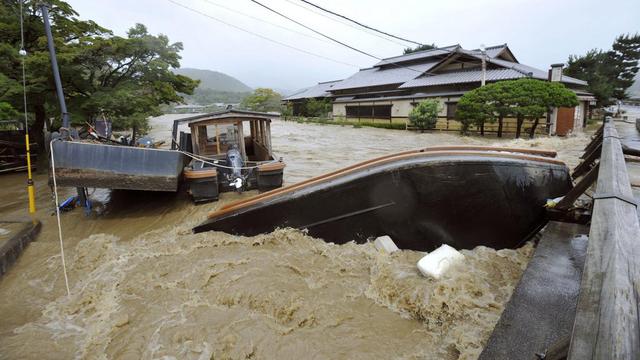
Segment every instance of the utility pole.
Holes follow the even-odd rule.
[[[68,134],[69,126],[69,119],[60,77],[56,54],[51,29],[47,5],[46,3],[42,2],[40,6],[42,13],[45,30],[47,38],[48,46],[56,90],[60,106],[62,117],[62,122],[63,132]]]
[[[481,85],[482,87],[485,86],[486,80],[486,49],[484,44],[481,44],[480,47],[482,55],[481,57],[482,59],[482,68]]]
[[[41,2],[40,7],[42,14],[48,45],[53,75],[62,116],[62,128],[60,132],[63,138],[65,138],[70,135],[70,129],[69,114],[68,114],[61,81],[54,44],[49,17],[47,5],[45,2]],[[85,188],[81,187],[76,187],[78,198],[82,206],[87,206],[87,197]],[[56,206],[60,206],[57,203]]]

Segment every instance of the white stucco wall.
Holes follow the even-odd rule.
[[[583,130],[583,118],[585,106],[585,102],[581,101],[577,107],[575,107],[574,116],[573,132],[582,132]]]
[[[422,98],[416,98],[414,99],[404,99],[380,101],[365,101],[357,102],[357,101],[346,103],[333,103],[333,117],[346,117],[346,106],[355,106],[362,105],[360,106],[379,105],[392,105],[391,116],[395,118],[400,117],[406,118],[414,107],[411,103],[418,103],[426,99]],[[445,97],[443,98],[437,98],[440,104],[439,116],[446,116],[446,102],[457,102],[460,97]]]
[[[413,108],[413,106],[411,103],[415,100],[395,100],[397,101],[393,101],[392,113],[392,117],[407,117],[409,113]]]
[[[333,103],[332,114],[333,117],[345,117],[346,115],[346,108],[344,103]]]

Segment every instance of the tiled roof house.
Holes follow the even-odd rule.
[[[465,50],[460,45],[455,45],[412,53],[385,59],[342,80],[327,82],[299,91],[283,99],[294,105],[294,115],[306,98],[330,98],[333,104],[332,117],[358,121],[406,122],[409,112],[419,101],[429,98],[438,98],[442,105],[437,128],[444,130],[458,130],[460,124],[455,119],[456,103],[464,93],[480,86],[483,75],[482,62],[484,56],[486,67],[484,74],[486,83],[523,78],[530,78],[562,82],[566,86],[576,92],[581,103],[569,116],[569,112],[562,112],[561,120],[568,124],[558,124],[556,111],[548,116],[547,126],[540,127],[540,131],[550,133],[576,131],[582,129],[585,123],[590,102],[594,100],[593,96],[586,91],[586,82],[562,74],[562,65],[552,65],[552,69],[546,71],[522,64],[518,61],[507,45],[503,44],[486,48],[484,55],[479,49]],[[505,125],[505,132],[512,130],[508,121]]]

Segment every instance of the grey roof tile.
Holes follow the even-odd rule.
[[[459,45],[451,45],[451,46],[415,52],[408,54],[392,57],[383,59],[379,62],[374,65],[374,67],[377,67],[385,65],[403,63],[401,62],[413,61],[423,59],[427,59],[431,57],[445,55],[449,53],[459,47]]]
[[[345,79],[332,87],[331,90],[336,90],[394,84],[400,84],[410,80],[420,75],[438,63],[435,61],[426,63],[420,64],[413,64],[408,67],[394,67],[382,69],[377,67],[364,69]]]
[[[487,56],[494,58],[498,56],[504,49],[508,47],[507,44],[501,44],[503,45],[498,45],[487,47],[485,49]],[[474,50],[470,50],[470,52],[476,53],[480,53],[482,51],[479,49],[472,49]]]
[[[400,86],[400,88],[407,88],[432,86],[463,83],[480,82],[482,77],[482,71],[479,69],[474,69],[472,70],[468,70],[445,73],[428,76],[423,76],[409,81]],[[492,69],[486,71],[486,81],[493,81],[522,78],[527,76],[526,75],[513,69]]]
[[[294,100],[308,98],[313,98],[329,96],[328,90],[332,88],[336,84],[343,80],[334,80],[336,81],[331,81],[319,83],[316,85],[308,88],[302,89],[284,98],[283,100]]]
[[[544,71],[533,67],[500,59],[488,59],[488,61],[498,65],[517,70],[526,74],[531,74],[532,77],[537,79],[544,80],[548,80],[548,71]],[[561,82],[565,83],[569,83],[579,85],[587,85],[586,81],[581,80],[564,75],[563,74]]]
[[[465,54],[481,59],[481,55],[478,49],[472,50],[464,50],[458,44],[447,47],[422,51],[381,60],[374,67],[363,69],[344,80],[324,83],[300,91],[284,99],[286,100],[330,96],[329,91],[360,88],[398,84],[401,89],[463,83],[480,82],[482,74],[479,69],[457,71],[433,75],[425,75],[425,73],[433,68],[442,60],[444,55],[454,52]],[[487,70],[486,81],[493,81],[522,78],[530,76],[537,79],[544,80],[548,79],[548,72],[516,62],[495,58],[508,46],[504,44],[486,48],[487,61],[503,68]],[[587,85],[585,81],[563,75],[562,82],[566,84]],[[401,64],[409,61],[416,62],[407,66]]]

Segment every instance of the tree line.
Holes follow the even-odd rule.
[[[627,89],[632,86],[639,69],[640,51],[640,34],[624,34],[617,37],[609,50],[593,49],[581,56],[570,55],[563,74],[587,81],[588,85],[588,91],[595,95],[598,106],[606,106],[612,104],[616,100],[626,100],[629,96]]]
[[[497,136],[502,137],[505,118],[512,117],[516,119],[516,138],[520,138],[525,120],[530,120],[529,137],[533,138],[541,119],[555,107],[574,107],[578,105],[577,95],[560,83],[524,78],[524,79],[500,81],[466,92],[460,99],[457,105],[456,117],[461,123],[461,132],[466,134],[473,125],[484,135],[485,124],[498,122]],[[419,103],[409,115],[409,120],[412,125],[420,129],[435,129],[438,115],[440,109],[438,100],[430,99]]]
[[[146,130],[148,117],[161,114],[160,105],[184,101],[181,94],[192,94],[199,82],[185,76],[174,74],[170,69],[179,67],[183,45],[179,42],[171,43],[166,35],[151,35],[143,24],[135,24],[124,37],[114,35],[111,31],[90,20],[80,20],[76,11],[64,1],[51,0],[48,7],[61,76],[71,122],[75,124],[83,124],[103,115],[111,119],[116,129]],[[39,8],[40,0],[27,0],[24,4],[24,42],[26,73],[27,110],[34,140],[42,145],[44,125],[53,130],[60,126],[60,110],[57,101],[42,17]],[[0,103],[19,112],[25,111],[22,101],[22,78],[20,48],[20,2],[15,0],[0,1]]]

